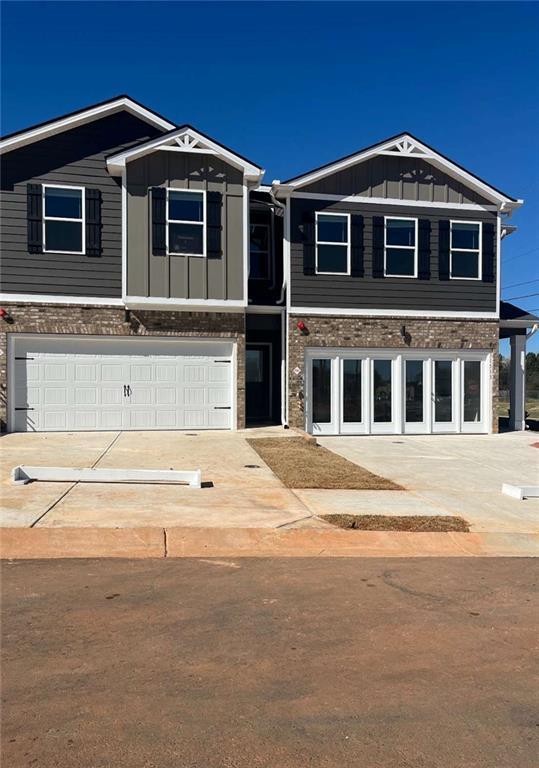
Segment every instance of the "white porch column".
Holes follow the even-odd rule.
[[[526,335],[514,335],[510,337],[511,356],[510,359],[510,428],[517,431],[525,430],[525,373]]]

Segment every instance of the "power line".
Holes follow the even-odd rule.
[[[533,279],[535,280],[531,280],[514,284],[512,284],[503,287],[503,291],[513,287],[517,287],[530,284],[539,282],[539,279]]]
[[[539,250],[539,246],[530,250],[512,257],[504,261],[505,265],[506,264],[514,260],[530,254],[534,252]]]
[[[504,301],[510,301],[518,299],[528,298],[530,297],[539,296],[539,292],[535,292],[537,293],[526,294],[528,295],[522,295],[514,297],[504,298]]]

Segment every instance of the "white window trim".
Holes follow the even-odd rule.
[[[257,253],[267,253],[268,258],[267,261],[267,275],[264,277],[252,277],[249,270],[249,280],[261,280],[267,281],[271,279],[271,265],[270,261],[271,253],[271,229],[269,224],[261,223],[256,223],[250,222],[249,227],[249,231],[251,227],[263,227],[267,229],[268,235],[267,243],[268,243],[268,251],[260,251]],[[250,235],[250,231],[249,232],[249,267],[250,265],[251,252]]]
[[[480,281],[482,280],[482,222],[466,220],[450,220],[450,279],[455,280]],[[479,245],[478,249],[468,248],[453,248],[452,244],[453,230],[453,224],[473,224],[478,226],[479,230]],[[477,253],[478,267],[478,277],[465,277],[453,276],[453,250],[456,252],[470,253],[471,252]]]
[[[411,279],[417,279],[418,275],[418,219],[414,217],[398,216],[384,216],[384,276],[387,277]],[[387,222],[392,220],[401,221],[414,221],[414,239],[415,243],[414,248],[414,274],[410,275],[387,273],[387,248],[405,250],[411,250],[411,246],[389,245],[387,243]]]
[[[167,187],[166,194],[166,251],[167,255],[182,256],[191,256],[201,258],[207,257],[207,217],[206,190],[178,188],[171,188]],[[169,223],[178,224],[186,224],[202,226],[202,239],[203,249],[202,253],[188,253],[169,251]],[[202,195],[203,201],[203,220],[200,222],[189,220],[183,220],[169,219],[169,192],[178,192]]]
[[[351,214],[342,212],[315,211],[315,246],[316,250],[315,263],[315,273],[323,275],[351,275]],[[337,272],[321,271],[318,268],[318,245],[335,245],[343,247],[346,246],[347,256],[347,268],[346,272],[338,271]],[[347,222],[347,241],[344,243],[339,243],[328,241],[318,241],[318,222],[319,216],[330,216],[346,218]]]
[[[85,202],[85,188],[80,186],[53,184],[42,184],[42,247],[44,253],[80,255],[85,255],[86,251],[86,228],[85,211],[86,207]],[[71,251],[52,249],[50,250],[46,249],[46,221],[62,221],[80,223],[82,227],[82,233],[81,238],[82,250],[78,251]],[[46,190],[52,188],[81,191],[81,218],[74,218],[50,216],[46,216]]]

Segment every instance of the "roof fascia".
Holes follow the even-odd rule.
[[[6,138],[0,141],[0,153],[14,150],[34,142],[45,139],[60,132],[71,129],[92,121],[124,110],[165,131],[169,131],[176,126],[150,110],[127,97],[121,97],[112,101],[101,104],[58,119]]]
[[[453,177],[461,181],[490,200],[501,206],[501,210],[511,210],[523,204],[523,200],[515,200],[505,195],[498,190],[483,182],[408,133],[404,133],[378,144],[306,174],[292,179],[281,185],[275,185],[275,188],[285,194],[305,186],[347,168],[370,159],[378,155],[389,155],[399,157],[416,157],[424,159]],[[407,154],[388,151],[398,143],[407,140],[422,152],[420,154],[412,153]]]
[[[231,151],[190,126],[183,126],[154,139],[111,156],[107,158],[107,167],[110,174],[114,176],[119,175],[125,170],[126,163],[144,156],[167,146],[170,142],[170,149],[175,151],[194,152],[196,148],[200,152],[200,148],[183,147],[176,142],[178,138],[188,136],[195,142],[199,142],[203,145],[202,150],[206,149],[208,153],[218,155],[235,167],[243,171],[245,177],[250,180],[259,182],[264,174],[264,170]]]

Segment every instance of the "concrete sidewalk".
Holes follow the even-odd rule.
[[[539,557],[539,534],[420,533],[343,530],[330,526],[322,529],[216,528],[196,528],[192,527],[172,528],[8,528],[0,529],[0,558],[17,560],[46,558],[76,558],[95,557],[102,558],[277,557],[432,557]]]

